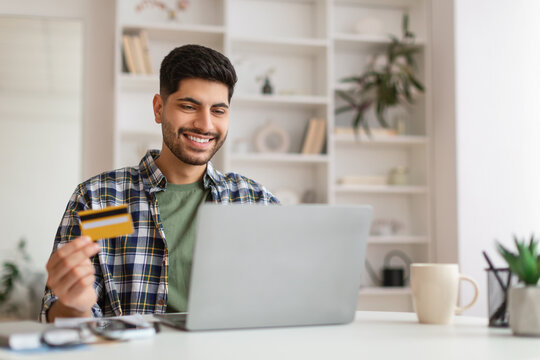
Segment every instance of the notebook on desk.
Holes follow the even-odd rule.
[[[365,251],[371,220],[372,209],[368,206],[338,205],[263,206],[255,205],[223,205],[203,204],[199,211],[187,314],[169,314],[155,315],[164,323],[188,330],[205,330],[334,324],[350,323],[354,317],[363,268]]]

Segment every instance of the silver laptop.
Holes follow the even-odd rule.
[[[205,330],[314,325],[350,323],[354,318],[363,268],[365,251],[373,211],[370,206],[332,205],[268,206],[256,205],[217,205],[203,204],[199,211],[187,314],[173,314],[155,315],[162,321],[170,325],[188,330]]]

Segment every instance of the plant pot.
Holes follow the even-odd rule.
[[[525,336],[540,336],[540,288],[535,286],[526,286],[522,287],[514,287],[510,289],[509,298],[509,323],[514,335]]]

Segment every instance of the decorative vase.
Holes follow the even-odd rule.
[[[269,78],[267,77],[265,77],[263,86],[261,90],[262,93],[265,94],[273,94],[273,87],[271,83]]]
[[[540,336],[540,287],[534,286],[525,286],[521,287],[514,287],[510,289],[509,298],[509,323],[514,335],[523,336]]]

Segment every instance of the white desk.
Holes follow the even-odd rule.
[[[0,349],[0,359],[50,359],[103,360],[107,359],[124,360],[143,359],[147,360],[240,359],[256,360],[261,359],[322,359],[326,360],[341,359],[363,360],[368,359],[491,359],[540,359],[540,338],[513,337],[509,329],[493,329],[487,327],[487,320],[480,318],[456,317],[454,324],[446,326],[418,324],[414,313],[357,312],[356,321],[348,325],[202,332],[189,332],[177,331],[164,327],[162,332],[152,339],[113,344],[89,346],[83,349],[36,355],[18,355]]]

